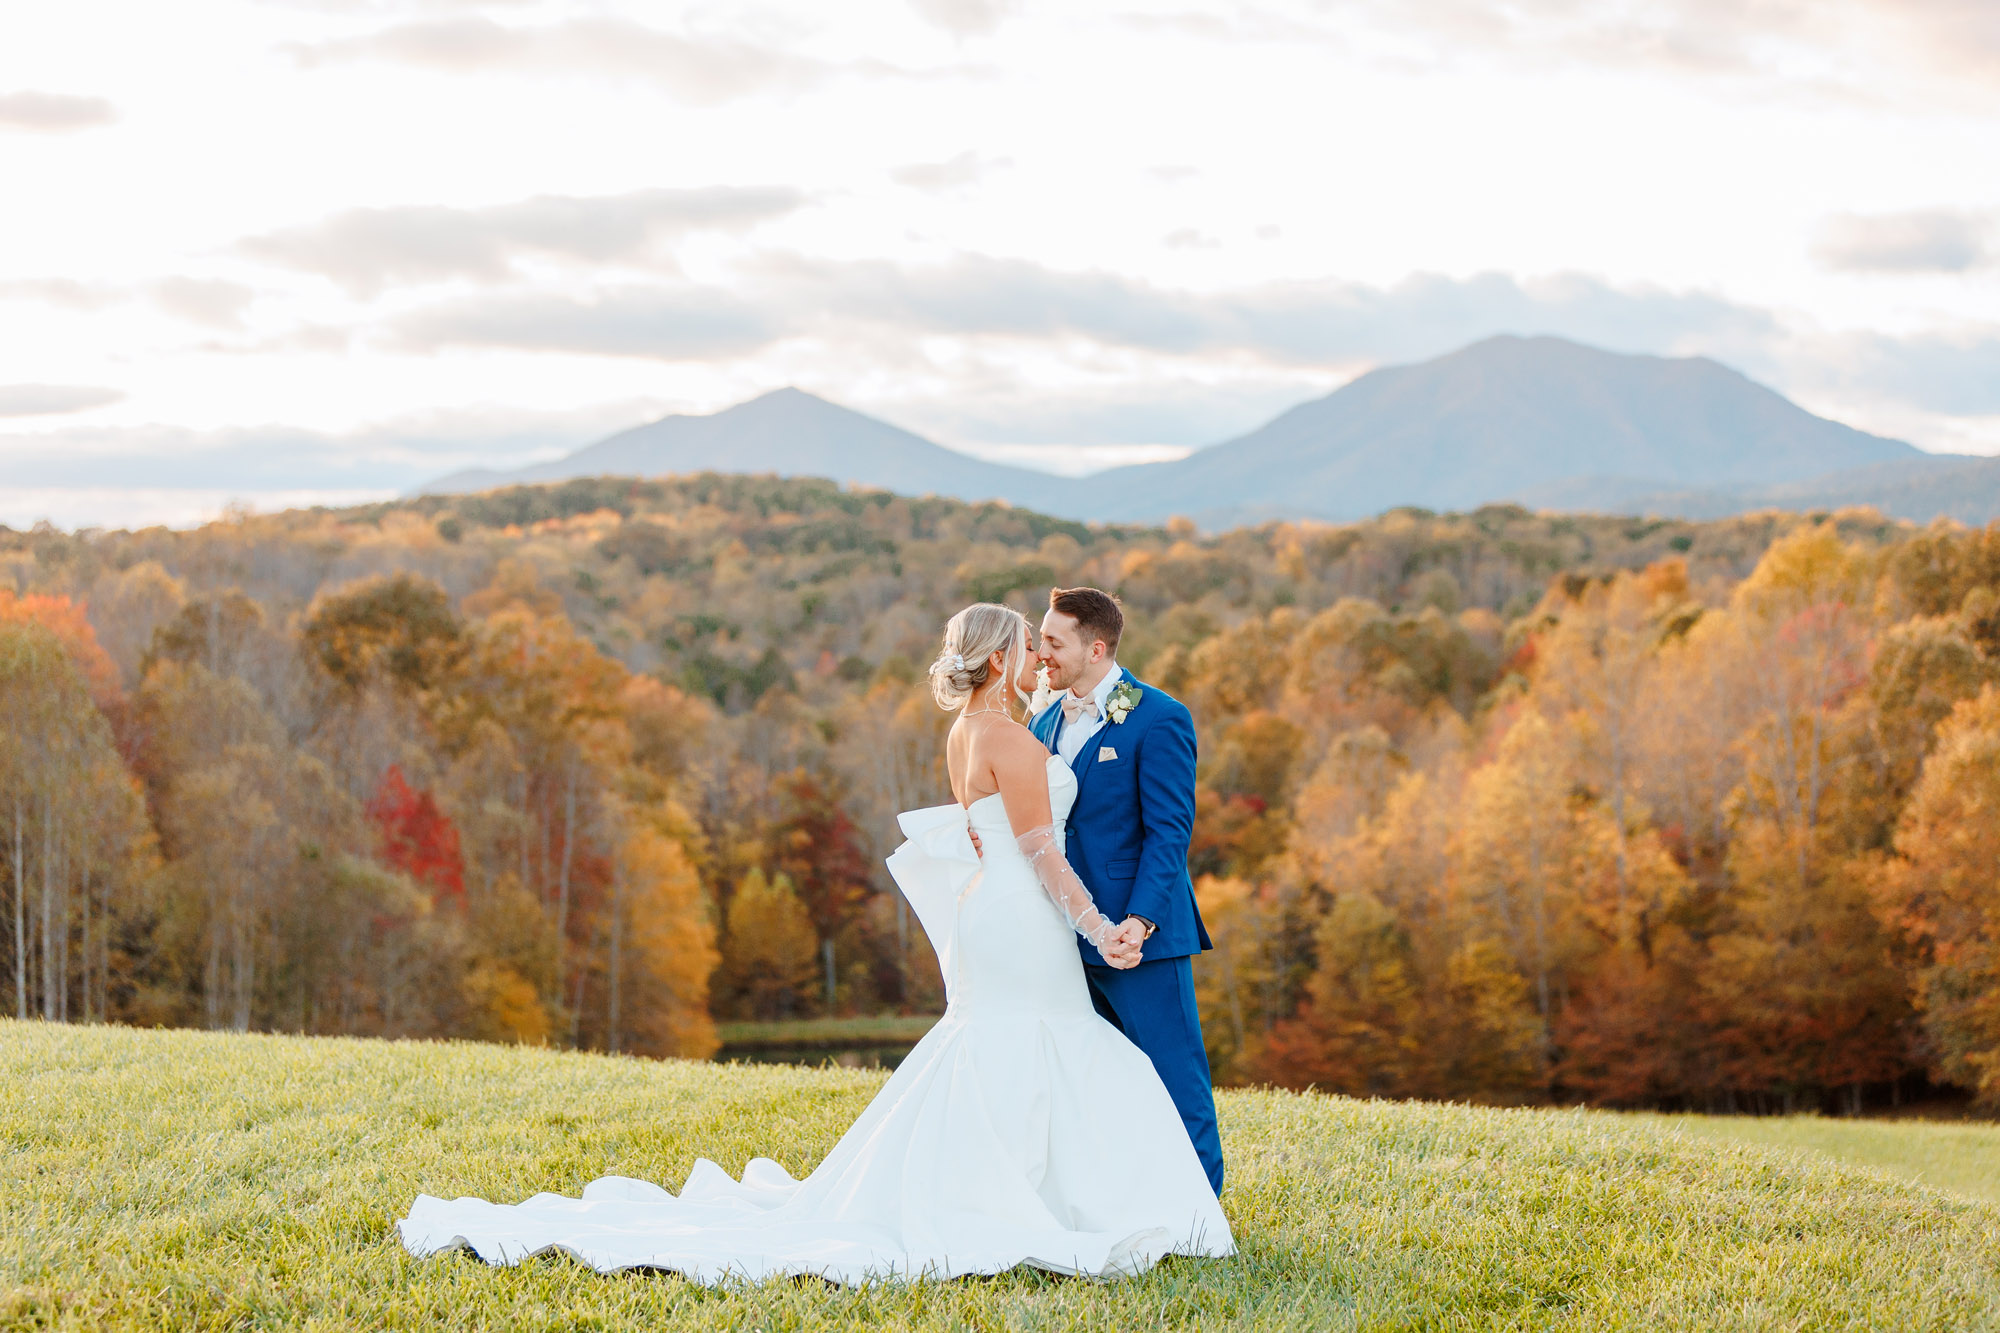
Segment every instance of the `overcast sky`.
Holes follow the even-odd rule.
[[[1307,0],[1286,4],[1096,4],[1080,0],[856,0],[704,5],[423,0],[62,0],[0,15],[0,523],[190,521],[235,498],[263,506],[391,493],[454,468],[543,458],[667,411],[709,411],[789,383],[985,455],[1077,466],[1166,454],[1234,435],[1377,364],[1427,358],[1494,332],[1555,332],[1619,350],[1716,356],[1824,414],[1933,449],[2000,453],[2000,3],[1984,0]]]

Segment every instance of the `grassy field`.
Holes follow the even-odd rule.
[[[1172,1262],[1139,1280],[1101,1285],[1022,1272],[985,1280],[850,1290],[801,1281],[714,1292],[659,1274],[603,1278],[560,1258],[494,1270],[462,1255],[415,1262],[396,1245],[391,1224],[418,1191],[515,1199],[618,1171],[677,1185],[699,1154],[735,1171],[760,1151],[803,1174],[880,1084],[877,1072],[660,1063],[478,1045],[424,1045],[0,1024],[0,1329],[885,1329],[1199,1328],[1395,1329],[1834,1328],[1949,1329],[2000,1327],[2000,1211],[1813,1154],[1714,1140],[1670,1119],[1381,1103],[1262,1092],[1225,1094],[1220,1108],[1232,1179],[1225,1197],[1243,1252],[1232,1261]]]
[[[1815,1152],[1986,1203],[2000,1204],[2000,1125],[1919,1121],[1842,1120],[1803,1116],[1781,1117],[1642,1117],[1668,1124],[1692,1136]]]

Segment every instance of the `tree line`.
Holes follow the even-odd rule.
[[[1858,1107],[1933,1082],[2000,1094],[2000,988],[1991,944],[2000,748],[2000,532],[1902,526],[1867,511],[1687,522],[1535,514],[1507,505],[1454,516],[1405,509],[1349,526],[1095,528],[1009,508],[712,474],[648,482],[612,479],[227,520],[187,531],[0,533],[0,841],[4,998],[20,1016],[246,1029],[474,1037],[700,1057],[716,1049],[714,1020],[938,1008],[936,962],[881,870],[897,810],[944,800],[940,714],[920,686],[943,617],[974,598],[1039,610],[1052,583],[1094,583],[1122,596],[1131,627],[1119,658],[1193,707],[1203,738],[1193,869],[1218,946],[1195,973],[1217,1077],[1383,1095],[1754,1109]]]

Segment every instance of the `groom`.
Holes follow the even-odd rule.
[[[1210,1076],[1195,1000],[1190,957],[1212,946],[1196,906],[1186,862],[1196,806],[1196,739],[1190,713],[1179,701],[1123,671],[1114,659],[1125,619],[1115,598],[1095,588],[1053,589],[1038,655],[1059,698],[1029,724],[1039,740],[1073,767],[1079,790],[1068,819],[1067,858],[1106,918],[1122,921],[1125,940],[1142,943],[1144,962],[1125,971],[1103,966],[1094,949],[1079,941],[1095,1008],[1149,1056],[1182,1117],[1212,1186],[1220,1195],[1224,1170]]]

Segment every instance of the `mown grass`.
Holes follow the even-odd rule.
[[[885,1015],[853,1018],[821,1018],[757,1022],[718,1023],[716,1032],[724,1048],[793,1047],[912,1044],[921,1039],[939,1020],[939,1015]]]
[[[1782,1117],[1723,1117],[1679,1116],[1646,1118],[1668,1122],[1691,1136],[1815,1152],[1972,1199],[2000,1205],[2000,1126],[1982,1123],[1957,1123],[1911,1120],[1851,1120],[1804,1116]]]
[[[1020,1271],[994,1279],[847,1290],[805,1280],[714,1292],[662,1274],[603,1278],[560,1258],[492,1270],[463,1255],[418,1262],[399,1249],[391,1224],[417,1191],[517,1199],[543,1189],[571,1192],[606,1171],[678,1183],[699,1154],[736,1171],[760,1152],[803,1174],[881,1083],[877,1072],[661,1063],[466,1044],[430,1045],[0,1024],[0,1328],[110,1329],[1109,1329],[1254,1327],[1311,1329],[1971,1328],[2000,1326],[2000,1211],[1811,1155],[1707,1140],[1672,1125],[1604,1115],[1381,1103],[1266,1092],[1225,1093],[1220,1107],[1232,1178],[1225,1199],[1243,1251],[1235,1260],[1170,1262],[1141,1279],[1102,1285]]]

